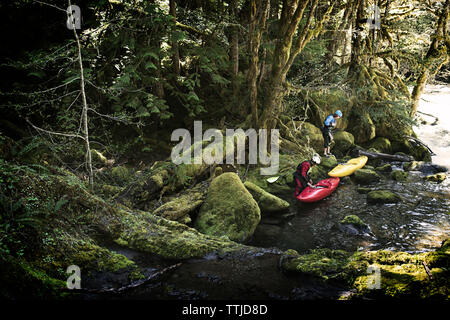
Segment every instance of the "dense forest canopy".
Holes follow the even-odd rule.
[[[424,80],[424,72],[433,77],[448,60],[447,49],[448,3],[444,1],[316,1],[80,1],[82,28],[79,33],[92,139],[104,142],[115,138],[105,136],[104,126],[127,127],[137,143],[143,143],[144,132],[155,133],[163,126],[184,127],[196,117],[225,118],[229,121],[242,121],[250,114],[252,127],[278,127],[276,118],[283,112],[290,114],[304,114],[305,103],[313,92],[339,90],[353,93],[346,98],[355,103],[349,116],[368,112],[377,119],[387,106],[396,111],[412,102],[407,87]],[[13,131],[15,119],[29,119],[38,126],[56,131],[77,131],[81,103],[79,83],[80,71],[77,61],[77,47],[72,31],[66,28],[66,1],[11,1],[1,5],[3,30],[7,30],[2,48],[2,106],[4,118]],[[374,5],[380,14],[375,25],[371,21]]]

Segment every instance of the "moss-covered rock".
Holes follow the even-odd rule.
[[[356,112],[358,113],[353,113],[349,121],[349,125],[347,130],[352,133],[355,138],[355,143],[361,144],[375,138],[376,134],[376,128],[370,116],[367,112]]]
[[[378,173],[373,170],[369,169],[362,168],[355,171],[354,176],[355,181],[362,184],[370,183],[379,181],[381,178]]]
[[[274,213],[284,211],[288,209],[290,205],[288,202],[267,192],[263,189],[252,183],[252,182],[247,181],[243,184],[251,194],[256,201],[262,213]]]
[[[403,165],[403,170],[408,171],[413,171],[419,168],[420,164],[420,162],[416,161],[413,161],[409,162],[405,162]]]
[[[321,157],[321,161],[320,166],[321,167],[327,170],[331,170],[332,169],[339,164],[335,156],[331,156],[329,157]]]
[[[322,166],[318,165],[314,165],[309,171],[309,175],[315,184],[316,183],[321,180],[327,178],[328,178],[328,173],[330,170]]]
[[[163,217],[170,220],[182,222],[190,221],[192,219],[187,219],[189,215],[190,215],[202,205],[206,196],[207,187],[208,187],[207,183],[201,183],[186,191],[184,191],[178,196],[174,197],[169,201],[165,203],[152,212],[154,214]]]
[[[408,176],[409,176],[408,172],[407,172],[400,170],[396,170],[392,172],[391,171],[390,178],[396,181],[403,182],[408,180]]]
[[[379,251],[372,251],[359,254],[358,260],[367,261],[372,267],[372,272],[368,272],[357,277],[352,285],[357,292],[357,296],[365,296],[369,298],[387,297],[391,298],[448,300],[450,297],[449,282],[450,276],[448,269],[450,261],[450,255],[444,245],[436,251],[416,254],[410,254],[403,252]],[[374,271],[376,267],[379,280],[378,282],[379,288],[374,288]],[[430,275],[425,270],[424,263],[427,265],[430,271]],[[431,280],[429,275],[434,278]]]
[[[347,215],[339,222],[342,224],[353,224],[353,225],[362,227],[367,226],[367,224],[363,222],[363,220],[356,215]]]
[[[194,225],[196,229],[205,234],[219,236],[226,236],[232,240],[242,242],[248,239],[253,233],[260,220],[260,210],[256,202],[235,173],[224,173],[212,181],[205,201],[200,210]]]
[[[350,215],[346,216],[340,221],[338,226],[340,230],[348,234],[353,235],[367,234],[371,231],[369,226],[360,218],[356,215]]]
[[[370,191],[367,195],[367,202],[371,204],[380,203],[395,203],[401,201],[401,197],[394,193],[388,190],[372,190],[374,191]]]
[[[358,193],[362,194],[366,194],[370,192],[371,191],[373,190],[371,188],[363,187],[358,187],[357,190]]]
[[[333,135],[335,143],[335,144],[332,148],[333,150],[337,150],[338,151],[344,155],[351,149],[354,144],[354,137],[351,133],[344,131],[338,131]]]
[[[376,171],[381,172],[391,172],[392,170],[392,165],[388,163],[386,164],[385,164],[381,166],[375,168]]]
[[[446,179],[446,174],[444,173],[436,173],[438,174],[434,174],[426,176],[425,178],[427,181],[431,181],[440,183]]]
[[[389,139],[382,137],[376,137],[376,138],[368,142],[368,144],[369,148],[373,148],[377,150],[382,153],[390,153],[392,150],[391,145],[391,141],[390,143]]]
[[[340,250],[325,249],[313,249],[309,254],[299,255],[293,251],[287,252],[283,255],[280,264],[282,269],[286,271],[315,276],[325,281],[330,280],[341,281],[345,283],[351,284],[351,279],[367,268],[367,262],[361,261],[356,264],[354,259],[351,253]]]
[[[322,133],[321,129],[317,127],[311,123],[307,122],[303,122],[300,127],[297,131],[296,133],[296,137],[304,144],[308,144],[317,151],[323,150],[323,144],[324,142]]]

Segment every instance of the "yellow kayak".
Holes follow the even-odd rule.
[[[346,163],[337,165],[334,169],[329,172],[328,175],[332,177],[342,177],[353,174],[355,171],[361,168],[365,165],[368,160],[368,156],[361,156],[361,157],[349,159]]]

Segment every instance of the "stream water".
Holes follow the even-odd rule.
[[[448,177],[443,183],[427,182],[423,179],[426,174],[416,171],[412,171],[407,182],[398,182],[389,178],[389,174],[384,175],[381,181],[365,186],[374,189],[384,189],[393,191],[402,197],[404,201],[394,204],[367,204],[366,194],[359,194],[357,190],[358,184],[349,182],[341,185],[331,196],[317,203],[307,204],[297,202],[290,193],[277,195],[291,203],[291,208],[289,214],[268,216],[264,217],[255,232],[251,245],[263,247],[276,247],[282,249],[294,249],[300,252],[306,252],[310,249],[317,248],[343,249],[348,251],[385,249],[418,252],[432,250],[439,246],[444,239],[450,237],[450,183]],[[433,162],[450,168],[450,96],[450,86],[428,86],[422,97],[418,110],[439,117],[438,124],[431,125],[436,119],[420,114],[428,122],[414,128],[418,138],[428,145],[436,155],[432,157]],[[371,232],[357,235],[346,233],[339,228],[339,221],[348,215],[357,215],[370,226]],[[393,170],[401,170],[401,163],[393,163]]]

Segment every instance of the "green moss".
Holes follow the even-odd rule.
[[[330,280],[337,280],[346,283],[351,283],[354,278],[363,270],[367,262],[361,261],[356,261],[352,254],[341,250],[333,250],[324,248],[311,250],[311,253],[302,255],[296,255],[292,253],[288,255],[283,256],[282,265],[283,269],[290,272],[296,272],[315,276],[325,281]]]
[[[0,274],[0,281],[2,285],[0,287],[0,297],[7,299],[34,299],[38,298],[43,299],[62,299],[68,296],[68,294],[63,293],[62,289],[66,288],[66,282],[49,276],[42,270],[32,265],[28,262],[22,259],[14,258],[10,256],[4,256],[0,258],[0,262],[2,271]]]
[[[154,214],[165,218],[170,220],[179,221],[187,215],[192,213],[203,204],[206,195],[207,185],[205,184],[197,184],[194,188],[190,189],[175,197],[171,200],[157,208],[153,213]]]
[[[448,300],[450,298],[449,293],[449,273],[448,268],[450,259],[450,255],[444,251],[445,246],[442,247],[433,252],[429,252],[416,254],[410,254],[403,252],[380,251],[366,252],[359,255],[358,260],[363,260],[379,268],[380,272],[380,290],[369,289],[368,284],[373,276],[369,274],[360,275],[355,281],[353,285],[357,291],[359,296],[382,296],[400,298],[429,299],[427,298]],[[433,279],[431,281],[421,262],[426,262],[430,269]]]
[[[263,189],[252,183],[253,182],[245,181],[244,185],[251,194],[258,204],[259,208],[260,208],[261,212],[270,213],[274,213],[287,210],[289,208],[290,204],[286,201],[271,194],[267,192]]]
[[[358,193],[362,194],[366,194],[370,192],[371,191],[373,190],[371,188],[363,187],[358,187],[357,190]]]
[[[205,201],[201,208],[194,225],[196,229],[206,234],[220,236],[227,235],[231,240],[240,241],[244,241],[251,236],[260,220],[260,210],[257,203],[250,194],[235,173],[228,172],[221,175],[212,181]]]
[[[322,157],[321,160],[320,167],[321,167],[326,170],[330,170],[334,168],[334,167],[338,165],[338,162],[335,156],[332,156],[328,157]]]
[[[401,201],[401,197],[394,193],[388,190],[373,190],[375,191],[370,191],[367,195],[367,202],[371,204],[380,203],[395,203]]]
[[[241,248],[239,245],[229,240],[228,237],[220,237],[205,235],[192,228],[174,221],[167,220],[163,218],[157,217],[145,212],[136,213],[128,212],[124,212],[120,234],[114,241],[118,244],[145,252],[157,254],[165,258],[178,259],[186,259],[196,257],[201,257],[213,251],[224,251],[222,252],[237,250]]]
[[[376,129],[374,124],[369,114],[365,111],[363,111],[354,113],[350,119],[348,130],[354,135],[356,143],[360,144],[375,138],[376,134]]]
[[[315,149],[316,151],[320,151],[323,147],[323,138],[322,133],[320,129],[314,125],[308,122],[304,122],[296,133],[296,138],[303,144],[308,145]]]
[[[331,149],[336,150],[344,154],[354,145],[354,141],[355,141],[354,137],[351,133],[344,131],[338,131],[333,135],[335,143],[335,145]]]
[[[366,222],[365,224],[362,219],[355,215],[347,215],[349,216],[345,216],[340,222],[342,224],[351,224],[356,226],[365,227],[367,226]]]
[[[363,168],[364,169],[359,169],[355,171],[354,176],[355,181],[359,183],[367,183],[376,182],[380,180],[381,178],[374,170]]]
[[[444,173],[436,173],[438,174],[434,174],[426,176],[425,179],[427,181],[431,181],[440,183],[446,179],[446,174]]]
[[[389,139],[382,137],[378,137],[368,142],[368,144],[369,148],[373,148],[377,150],[382,153],[390,153],[392,150],[391,145],[391,141],[390,143]]]
[[[131,170],[124,166],[116,166],[111,169],[111,176],[117,184],[122,185],[126,184],[132,181],[134,177],[134,175],[132,171]]]
[[[391,179],[401,182],[406,181],[407,181],[409,175],[408,172],[405,172],[400,170],[396,170],[392,172],[391,173],[390,175]]]
[[[375,168],[376,171],[383,172],[391,172],[392,170],[392,165],[388,163],[386,164],[385,164],[381,166]]]

